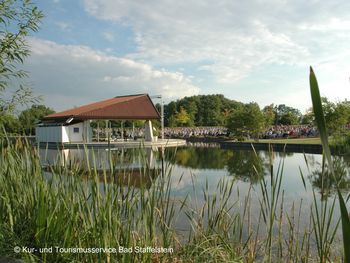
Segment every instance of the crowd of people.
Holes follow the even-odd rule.
[[[164,127],[164,138],[179,138],[202,137],[210,137],[229,136],[227,128],[223,127]],[[314,137],[318,135],[318,131],[316,127],[308,125],[299,125],[295,126],[285,125],[270,126],[266,131],[261,134],[261,137],[265,139],[286,138]],[[131,139],[140,138],[144,137],[144,128],[124,128],[123,130],[119,128],[114,128],[112,129],[93,129],[95,136],[98,132],[100,137],[106,137],[109,133],[112,139]],[[160,137],[160,130],[159,135]]]
[[[164,130],[164,136],[169,138],[176,137],[186,138],[193,137],[208,137],[208,136],[212,137],[216,137],[220,136],[227,135],[227,128],[223,127],[178,127],[174,128],[166,127]]]
[[[316,127],[309,125],[280,125],[276,126],[271,126],[271,127],[267,129],[263,136],[264,139],[285,138],[291,138],[310,137],[314,137],[318,135],[318,131]]]
[[[93,131],[93,137],[97,139],[97,138],[104,139],[102,138],[107,138],[109,136],[112,141],[120,139],[125,139],[123,140],[140,138],[144,137],[144,128],[135,127],[134,129],[130,128],[123,128],[125,129],[117,128],[98,128],[100,129],[94,128]]]

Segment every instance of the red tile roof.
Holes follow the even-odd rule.
[[[160,116],[149,96],[146,94],[142,94],[138,95],[121,96],[85,105],[79,107],[56,113],[44,117],[44,120],[62,119],[73,117],[74,119],[83,120],[106,119],[111,120],[115,119],[124,120],[141,120],[160,119]]]

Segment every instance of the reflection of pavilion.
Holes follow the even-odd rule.
[[[151,186],[154,179],[161,173],[161,169],[157,167],[157,163],[155,155],[158,149],[146,148],[144,149],[126,149],[111,150],[111,151],[104,149],[67,149],[63,150],[43,149],[39,149],[40,158],[43,166],[48,167],[49,165],[58,166],[64,166],[69,168],[74,167],[80,169],[83,179],[88,174],[88,170],[95,170],[99,176],[101,184],[105,179],[107,183],[116,183],[127,186],[139,187],[142,185],[147,188]]]

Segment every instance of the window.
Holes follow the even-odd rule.
[[[73,130],[74,133],[79,133],[79,127],[74,127]]]

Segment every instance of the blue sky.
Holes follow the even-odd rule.
[[[282,103],[298,108],[303,112],[311,105],[308,83],[309,65],[313,66],[318,77],[322,94],[335,101],[350,98],[350,50],[348,46],[350,39],[350,2],[345,0],[321,1],[314,0],[308,1],[255,0],[247,1],[225,0],[183,0],[173,1],[163,0],[135,1],[121,0],[49,0],[35,2],[45,15],[40,31],[29,38],[32,54],[25,64],[25,68],[31,73],[30,82],[36,94],[42,95],[45,103],[56,110],[60,110],[114,96],[138,93],[162,94],[166,101],[199,94],[223,94],[228,98],[246,102],[256,101],[262,106]]]

